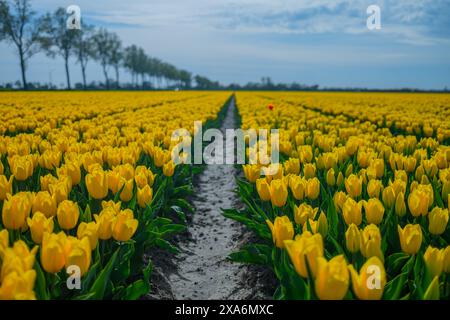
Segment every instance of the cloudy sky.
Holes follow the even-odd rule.
[[[389,88],[412,87],[427,89],[450,88],[450,1],[446,0],[210,0],[57,0],[32,0],[32,6],[39,14],[73,4],[80,6],[84,22],[105,27],[119,34],[125,45],[136,44],[143,47],[148,54],[162,59],[197,74],[201,74],[224,83],[258,81],[264,76],[269,76],[276,82],[297,82],[307,84],[318,84],[322,86]],[[64,68],[62,59],[51,60],[42,55],[37,55],[29,61],[28,78],[33,81],[64,83]],[[0,42],[0,82],[19,80],[18,60],[13,47]],[[381,9],[381,30],[367,30],[367,7],[372,4],[378,5]],[[100,69],[94,62],[88,65],[88,80],[102,80]],[[73,83],[81,80],[80,67],[72,62],[71,69]],[[122,78],[126,81],[130,77],[123,74]]]

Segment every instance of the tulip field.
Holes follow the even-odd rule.
[[[194,192],[195,175],[201,175],[202,165],[173,162],[172,153],[177,142],[170,138],[175,130],[185,127],[193,137],[200,131],[193,123],[200,120],[204,128],[217,128],[233,94],[237,112],[236,121],[242,129],[279,129],[279,145],[277,149],[261,139],[257,144],[267,144],[269,152],[280,152],[280,164],[248,163],[240,166],[236,181],[236,193],[244,207],[222,208],[224,217],[238,221],[245,231],[254,235],[238,250],[223,258],[235,263],[256,264],[271,271],[277,284],[272,290],[274,299],[300,300],[383,299],[433,300],[450,298],[450,240],[449,215],[450,187],[450,94],[287,92],[233,92],[220,91],[152,92],[0,92],[0,300],[25,299],[60,300],[73,299],[140,299],[152,292],[153,261],[144,257],[157,248],[176,256],[179,247],[175,235],[190,230],[189,218],[197,212],[189,200]],[[247,157],[257,145],[246,145]]]

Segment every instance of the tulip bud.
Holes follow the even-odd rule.
[[[17,230],[22,228],[26,226],[27,218],[30,213],[32,205],[32,194],[27,192],[20,192],[12,196],[7,193],[7,197],[3,204],[2,213],[2,221],[4,227],[10,230]]]
[[[444,182],[442,188],[442,198],[445,202],[446,200],[448,205],[449,205],[448,199],[450,198],[450,179]],[[1,185],[1,181],[0,183]],[[1,190],[1,186],[0,188]],[[1,195],[1,191],[0,193]]]
[[[77,204],[69,200],[64,200],[66,201],[61,202],[57,210],[57,216],[58,222],[61,228],[65,230],[69,230],[74,228],[77,224],[79,217],[79,208]]]
[[[364,228],[361,234],[360,250],[363,256],[367,258],[374,257],[372,256],[377,256],[380,260],[384,260],[383,254],[381,250],[381,240],[382,240],[380,231],[378,227],[374,224],[370,224]]]
[[[270,193],[272,205],[278,207],[283,207],[286,203],[288,195],[287,187],[285,183],[281,180],[272,180],[270,184]]]
[[[342,186],[342,185],[344,182],[344,178],[342,172],[339,172],[338,175],[336,182],[336,184],[338,187]]]
[[[43,236],[45,232],[52,233],[53,231],[54,226],[53,217],[47,218],[44,214],[40,212],[35,212],[32,218],[27,218],[27,223],[30,228],[32,240],[37,244],[41,244],[42,242]]]
[[[448,209],[442,209],[438,207],[435,207],[430,213],[428,216],[429,220],[429,230],[431,234],[436,235],[440,235],[444,233],[447,227],[449,219],[449,214]]]
[[[106,197],[108,193],[108,178],[106,173],[102,170],[95,170],[95,171],[86,175],[85,180],[87,189],[91,197],[98,200],[102,199]]]
[[[175,171],[175,165],[173,161],[168,161],[163,167],[163,174],[167,177],[172,177]]]
[[[307,186],[306,190],[307,196],[310,200],[314,200],[318,198],[320,194],[320,183],[319,179],[315,177],[316,178],[309,179],[307,182]]]
[[[2,201],[6,199],[7,198],[7,194],[12,194],[12,184],[14,177],[12,174],[8,180],[5,175],[0,175],[0,201]],[[1,160],[0,162],[1,164]]]
[[[345,187],[347,192],[352,198],[356,198],[361,195],[362,191],[362,179],[353,174],[352,174],[347,178],[345,180]]]
[[[326,181],[329,186],[332,187],[334,186],[336,182],[334,169],[332,168],[330,168],[327,173],[326,177]]]
[[[382,297],[385,285],[386,285],[386,274],[384,266],[382,261],[378,257],[374,256],[366,261],[362,267],[359,273],[356,271],[352,265],[349,266],[350,275],[351,275],[353,291],[359,300],[380,300]]]
[[[440,250],[429,245],[423,256],[424,261],[430,274],[433,278],[436,276],[440,276],[441,272],[442,274],[444,259],[443,250]]]
[[[349,225],[353,223],[358,226],[361,224],[362,220],[362,215],[361,211],[362,207],[362,202],[357,203],[356,201],[351,198],[348,198],[345,202],[342,211],[343,212],[344,220],[345,221],[347,225]]]
[[[318,258],[318,269],[315,281],[315,291],[320,300],[342,300],[347,293],[349,285],[349,273],[346,261],[343,255],[334,256],[329,262],[324,258]]]
[[[412,255],[416,254],[419,250],[422,243],[422,231],[420,225],[416,224],[408,224],[402,229],[398,224],[398,230],[401,247],[403,252],[408,253],[406,254]]]
[[[328,223],[327,218],[323,211],[320,213],[317,223],[318,221],[318,230],[317,230],[322,236],[324,239],[327,235],[328,231]]]
[[[134,234],[138,226],[138,220],[134,219],[133,211],[127,209],[122,211],[117,214],[112,223],[112,235],[115,240],[124,242],[129,240]]]
[[[313,235],[309,232],[305,232],[300,235],[296,235],[295,240],[285,240],[284,244],[293,265],[296,271],[301,277],[306,278],[308,277],[308,269],[306,265],[306,261],[307,261],[313,277],[317,274],[317,261],[319,257],[323,257],[324,253],[323,242],[321,234],[315,234]]]
[[[152,188],[148,185],[147,185],[142,189],[138,188],[137,193],[137,199],[138,205],[142,208],[144,208],[151,203],[153,196],[153,192]]]
[[[368,223],[377,225],[381,223],[382,220],[384,215],[385,209],[381,201],[376,198],[372,198],[365,202],[364,205],[366,217]]]
[[[343,192],[341,191],[334,193],[333,199],[334,205],[337,212],[342,212],[343,206],[347,199],[347,195]]]
[[[392,186],[385,187],[382,193],[382,199],[384,204],[386,208],[391,209],[394,204],[396,199],[394,190]]]
[[[128,202],[132,199],[133,195],[134,181],[133,179],[127,180],[126,180],[123,178],[122,177],[119,183],[119,190],[122,190],[120,194],[120,200],[124,202]]]
[[[350,163],[347,167],[345,173],[345,177],[348,178],[353,172],[353,165]]]
[[[60,271],[64,267],[65,261],[65,253],[64,249],[66,240],[66,236],[63,231],[57,234],[44,233],[42,243],[41,250],[40,248],[41,263],[44,270],[49,273],[56,273]]]
[[[301,176],[288,176],[288,184],[295,199],[299,200],[303,200],[306,194],[307,183],[305,179],[300,177]]]
[[[77,236],[80,240],[86,237],[89,239],[89,242],[91,250],[93,250],[96,248],[98,241],[98,225],[94,222],[84,223],[86,222],[81,222],[78,227],[77,232]]]
[[[346,246],[348,250],[352,253],[354,253],[358,252],[360,248],[361,234],[360,230],[359,230],[358,226],[352,223],[353,224],[350,224],[345,234],[346,242]]]
[[[276,217],[274,223],[269,220],[265,220],[272,234],[273,241],[275,245],[279,248],[283,249],[285,247],[284,240],[291,240],[294,236],[294,229],[292,223],[287,216],[283,216],[279,217]]]

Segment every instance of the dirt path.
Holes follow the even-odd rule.
[[[222,216],[220,208],[235,208],[241,205],[234,191],[236,187],[235,181],[236,171],[234,165],[208,165],[198,177],[192,203],[196,209],[189,230],[191,237],[180,244],[181,252],[177,257],[177,272],[170,275],[169,279],[173,295],[176,299],[227,299],[231,298],[238,299],[248,297],[250,289],[243,286],[242,279],[246,270],[245,266],[233,263],[227,260],[228,255],[239,248],[239,239],[242,235],[242,228],[236,223]],[[231,102],[220,130],[225,134],[225,129],[234,128],[236,119],[234,101]]]

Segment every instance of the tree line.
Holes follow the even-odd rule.
[[[88,88],[87,75],[87,67],[89,62],[94,61],[100,64],[103,73],[106,89],[120,88],[120,69],[123,68],[132,74],[132,86],[136,87],[169,88],[191,88],[193,79],[197,82],[197,87],[209,87],[213,84],[218,84],[205,77],[197,76],[193,77],[189,71],[179,69],[173,65],[156,58],[148,56],[142,48],[135,45],[125,47],[117,34],[104,28],[97,28],[82,22],[80,30],[67,28],[67,22],[68,16],[64,8],[59,8],[54,12],[38,16],[32,8],[29,0],[0,0],[0,41],[5,41],[11,44],[17,51],[21,70],[22,88],[27,90],[29,86],[27,80],[27,68],[29,60],[38,52],[42,52],[52,58],[59,57],[63,59],[66,77],[67,89],[72,89],[69,60],[75,57],[76,63],[80,66],[84,90]]]

